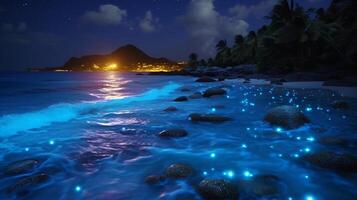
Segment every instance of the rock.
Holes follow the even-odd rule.
[[[173,112],[179,110],[175,107],[173,106],[171,106],[165,109],[164,110],[164,111],[169,112]]]
[[[284,106],[280,106],[270,109],[266,115],[265,114],[264,120],[268,122],[273,125],[280,126],[286,129],[292,129],[297,128],[305,124],[305,123],[309,123],[309,119],[302,113],[294,107],[293,106],[283,105]]]
[[[251,180],[245,181],[240,185],[244,188],[250,193],[260,196],[267,196],[276,195],[280,193],[281,193],[280,180],[277,176],[271,175],[260,175],[255,177]]]
[[[8,165],[5,169],[5,174],[8,175],[15,175],[22,174],[30,172],[40,163],[38,160],[34,159],[24,159],[26,160],[22,160],[16,161]]]
[[[302,157],[302,161],[303,160],[309,163],[322,168],[332,170],[343,173],[347,173],[351,172],[353,173],[357,172],[357,157],[349,154],[339,154],[332,152],[317,152],[315,153],[309,154]]]
[[[202,78],[198,78],[195,82],[215,82],[216,80],[212,78],[208,77],[200,77]]]
[[[218,95],[226,95],[227,93],[224,89],[220,88],[209,88],[211,89],[207,89],[205,92],[204,90],[203,97],[210,97]]]
[[[187,131],[183,129],[170,129],[162,131],[159,134],[160,137],[183,137],[188,135]]]
[[[181,96],[173,100],[176,102],[179,102],[188,101],[188,98],[185,96]]]
[[[155,175],[150,175],[149,177],[148,175],[145,179],[145,183],[150,184],[156,184],[164,180],[165,178],[166,177]]]
[[[349,109],[350,107],[348,103],[344,101],[336,101],[331,104],[332,108],[337,109]]]
[[[194,122],[203,122],[218,123],[222,123],[227,121],[231,121],[233,119],[228,117],[212,114],[205,114],[193,113],[189,115],[188,119]]]
[[[10,193],[14,193],[12,192],[19,193],[20,193],[26,190],[30,187],[46,182],[49,178],[50,177],[46,174],[44,173],[40,173],[38,174],[37,174],[25,177],[21,179],[12,185],[7,188],[7,191]]]
[[[286,82],[286,80],[282,78],[274,78],[276,79],[271,79],[270,82],[272,84],[279,85],[283,85],[284,82]]]
[[[172,164],[167,168],[166,173],[165,172],[166,177],[178,179],[181,178],[185,178],[193,174],[193,170],[190,166],[183,164]]]
[[[239,195],[238,188],[234,185],[231,183],[224,180],[218,179],[206,179],[202,181],[201,181],[198,186],[198,190],[199,194],[204,198],[202,199],[211,200],[234,200],[238,199]]]
[[[202,94],[199,92],[195,92],[195,93],[189,96],[189,98],[193,99],[197,99],[202,98]]]
[[[184,86],[180,88],[180,91],[185,92],[191,91],[191,88],[187,86]]]
[[[220,77],[218,77],[218,81],[224,81],[226,78],[222,76]]]
[[[327,137],[323,137],[318,140],[319,143],[325,145],[342,146],[347,146],[349,143],[350,142],[346,139],[341,138],[337,137],[329,136],[325,136]]]

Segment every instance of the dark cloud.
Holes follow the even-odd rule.
[[[89,23],[97,25],[110,26],[120,25],[127,15],[127,11],[116,6],[111,4],[106,4],[104,5],[100,5],[98,11],[88,11],[86,12],[82,15],[81,20],[86,23]]]

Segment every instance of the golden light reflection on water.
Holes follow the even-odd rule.
[[[128,96],[128,94],[123,92],[124,88],[123,86],[132,81],[128,80],[126,80],[120,75],[122,74],[118,72],[108,71],[110,72],[105,72],[104,75],[103,79],[101,82],[103,83],[101,88],[97,90],[100,92],[93,94],[95,93],[90,94],[98,98],[106,100],[119,99],[121,99],[127,96]]]

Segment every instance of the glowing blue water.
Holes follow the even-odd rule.
[[[16,199],[15,194],[5,192],[7,187],[25,176],[45,171],[50,177],[46,183],[27,188],[30,192],[21,198],[32,199],[175,199],[182,193],[190,193],[199,199],[194,187],[197,182],[205,177],[229,179],[234,182],[251,179],[258,175],[267,174],[278,176],[281,180],[282,192],[276,199],[353,199],[357,194],[355,173],[345,176],[303,164],[298,160],[302,155],[322,150],[351,153],[356,155],[356,147],[346,148],[322,145],[316,141],[322,136],[342,136],[351,140],[356,138],[357,125],[356,120],[356,99],[345,98],[332,91],[315,89],[300,89],[247,85],[234,80],[203,84],[195,83],[191,77],[161,76],[139,76],[132,74],[106,73],[18,73],[0,75],[0,149],[1,169],[13,161],[28,158],[35,158],[41,160],[41,164],[27,174],[14,176],[0,175],[0,199]],[[266,111],[272,106],[287,104],[299,107],[311,119],[312,123],[296,130],[288,131],[265,124],[262,119]],[[168,180],[161,185],[151,186],[144,183],[145,177],[152,174],[161,174],[171,163],[186,163],[195,168],[197,178],[177,181]],[[200,91],[212,86],[224,86],[228,92],[228,96],[205,99],[197,99],[186,102],[172,102],[174,98]],[[192,123],[186,118],[191,112],[214,113],[232,117],[234,121],[221,124]],[[157,137],[157,133],[169,127],[180,127],[186,129],[190,135],[184,138],[167,140]],[[348,110],[333,110],[330,105],[333,100],[346,100],[353,107]],[[164,112],[165,107],[175,106],[180,110],[172,113]],[[184,92],[180,91],[179,86],[189,87],[192,91]],[[241,198],[252,198],[244,194]]]

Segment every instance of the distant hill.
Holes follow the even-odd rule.
[[[170,71],[179,70],[181,67],[175,62],[165,58],[155,58],[148,55],[134,45],[129,44],[119,48],[111,53],[106,55],[89,55],[83,56],[79,58],[75,57],[70,58],[62,67],[52,69],[56,70],[77,71],[100,71],[104,70],[125,71]]]

